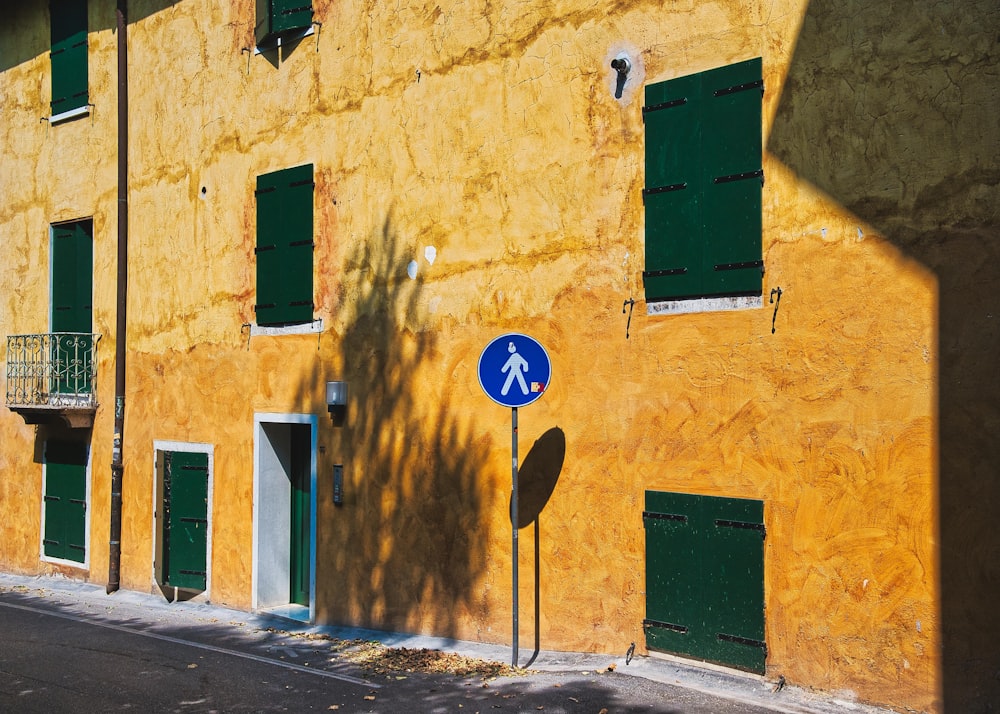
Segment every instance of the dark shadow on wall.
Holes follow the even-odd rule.
[[[518,501],[517,528],[522,529],[534,522],[534,650],[530,658],[523,666],[530,667],[538,657],[541,648],[540,623],[541,602],[540,597],[540,541],[541,537],[540,516],[555,489],[564,464],[566,448],[565,434],[560,427],[552,427],[536,440],[518,470]]]
[[[553,493],[561,473],[566,451],[566,441],[563,429],[554,426],[537,439],[524,459],[518,470],[519,497],[518,502],[518,527],[523,528],[537,520]]]
[[[36,2],[15,2],[5,9],[3,21],[0,25],[0,72],[5,72],[19,65],[49,52],[51,44],[51,38],[48,20],[49,16],[47,4]]]
[[[348,315],[343,334],[335,335],[349,388],[350,402],[345,423],[331,435],[332,453],[342,456],[345,469],[343,506],[331,507],[328,492],[320,491],[318,574],[318,606],[323,620],[404,631],[431,631],[439,635],[459,635],[459,623],[486,619],[484,594],[475,589],[484,573],[488,540],[483,497],[490,488],[482,467],[488,460],[489,440],[476,435],[472,419],[452,410],[449,385],[421,382],[439,375],[435,333],[425,329],[421,306],[422,281],[408,278],[407,267],[414,251],[386,219],[380,231],[361,242],[345,259],[339,303]],[[312,385],[304,385],[303,393],[312,393]]]
[[[0,24],[0,73],[43,55],[47,55],[51,47],[49,3],[42,0],[8,0],[4,3],[3,20]],[[116,1],[110,0],[102,3],[90,3],[88,18],[88,31],[91,33],[116,29]],[[128,0],[127,5],[127,18],[130,24],[139,21],[176,4],[180,0]]]
[[[883,234],[892,244],[936,274],[939,288],[938,340],[940,624],[943,636],[942,683],[944,711],[968,713],[994,711],[1000,696],[1000,618],[995,611],[1000,589],[1000,439],[1000,383],[995,376],[1000,348],[1000,230],[1000,6],[994,1],[871,3],[858,0],[810,0],[768,144],[769,152]]]

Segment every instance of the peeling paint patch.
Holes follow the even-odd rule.
[[[433,246],[427,246],[424,252],[424,256],[428,263],[432,265],[436,259],[436,248]]]
[[[647,303],[647,315],[668,314],[682,314],[759,308],[764,304],[761,296],[736,296],[732,297],[705,298],[685,300],[667,300]]]
[[[415,260],[411,260],[408,264],[407,269],[407,273],[411,280],[417,278],[418,269],[418,265]]]

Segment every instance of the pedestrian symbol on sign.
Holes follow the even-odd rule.
[[[529,367],[528,364],[522,356],[517,353],[515,343],[510,341],[507,348],[511,355],[500,371],[508,373],[507,378],[501,390],[501,395],[507,395],[512,384],[516,378],[524,395],[529,394],[529,390],[522,373],[522,368],[526,373]]]

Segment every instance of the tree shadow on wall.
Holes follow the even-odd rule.
[[[318,570],[321,577],[318,601],[328,620],[385,629],[459,635],[459,623],[487,620],[482,593],[475,590],[484,571],[488,534],[482,515],[487,484],[481,468],[487,461],[489,439],[477,437],[471,420],[460,420],[451,407],[448,384],[434,382],[448,379],[436,368],[440,363],[434,333],[426,329],[421,306],[422,280],[408,278],[407,267],[413,249],[395,232],[388,218],[380,231],[361,244],[346,258],[342,277],[345,290],[338,300],[349,316],[338,342],[351,399],[346,422],[334,435],[334,452],[342,456],[345,467],[344,505],[334,508],[320,499]]]
[[[1000,700],[1000,622],[995,610],[1000,588],[1000,530],[995,523],[1000,504],[1000,384],[995,375],[1000,345],[1000,125],[996,111],[1000,90],[995,42],[1000,30],[1000,6],[991,1],[962,0],[947,6],[922,0],[910,3],[874,4],[857,0],[810,0],[769,141],[769,150],[787,165],[878,230],[894,245],[937,275],[939,289],[938,338],[939,541],[943,704],[947,712],[986,712]]]

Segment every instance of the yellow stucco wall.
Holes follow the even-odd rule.
[[[252,607],[254,414],[318,414],[317,619],[505,642],[510,640],[510,412],[488,401],[475,378],[479,352],[505,330],[529,332],[548,348],[555,376],[543,399],[520,411],[520,456],[557,427],[566,441],[563,468],[537,523],[521,529],[521,645],[535,641],[534,598],[538,594],[542,648],[619,652],[645,639],[643,491],[666,490],[764,500],[767,673],[803,685],[915,710],[940,711],[942,683],[938,532],[939,275],[862,201],[885,190],[877,181],[847,202],[836,189],[838,136],[804,100],[787,106],[786,76],[801,82],[819,62],[796,42],[804,30],[847,20],[823,3],[684,2],[536,3],[426,2],[398,8],[363,2],[313,2],[321,29],[282,55],[253,56],[253,2],[133,2],[129,30],[131,75],[128,371],[122,569],[123,588],[152,590],[154,440],[206,443],[214,448],[210,598],[240,608]],[[2,40],[19,48],[2,68],[0,327],[8,334],[48,330],[47,227],[56,221],[94,217],[94,319],[100,342],[100,402],[92,439],[89,573],[38,563],[43,434],[0,410],[0,506],[4,533],[1,566],[26,573],[59,569],[103,583],[106,577],[115,335],[115,43],[113,2],[90,3],[90,116],[50,128],[46,13],[22,7]],[[764,304],[762,309],[666,316],[647,315],[643,299],[643,162],[642,85],[759,56],[764,64]],[[315,298],[322,334],[250,337],[254,300],[255,176],[308,162],[315,166]],[[347,379],[352,395],[345,427],[334,429],[324,406],[324,382]],[[880,15],[841,37],[830,52],[857,53],[888,20]],[[610,59],[629,53],[635,67],[621,99],[616,101]],[[894,146],[871,141],[886,151],[866,168],[896,186]],[[345,505],[332,505],[332,464],[345,463]],[[950,142],[969,127],[944,118],[935,125]],[[636,299],[630,323],[621,305]],[[928,180],[912,171],[914,192]],[[782,288],[777,312],[767,297]]]

